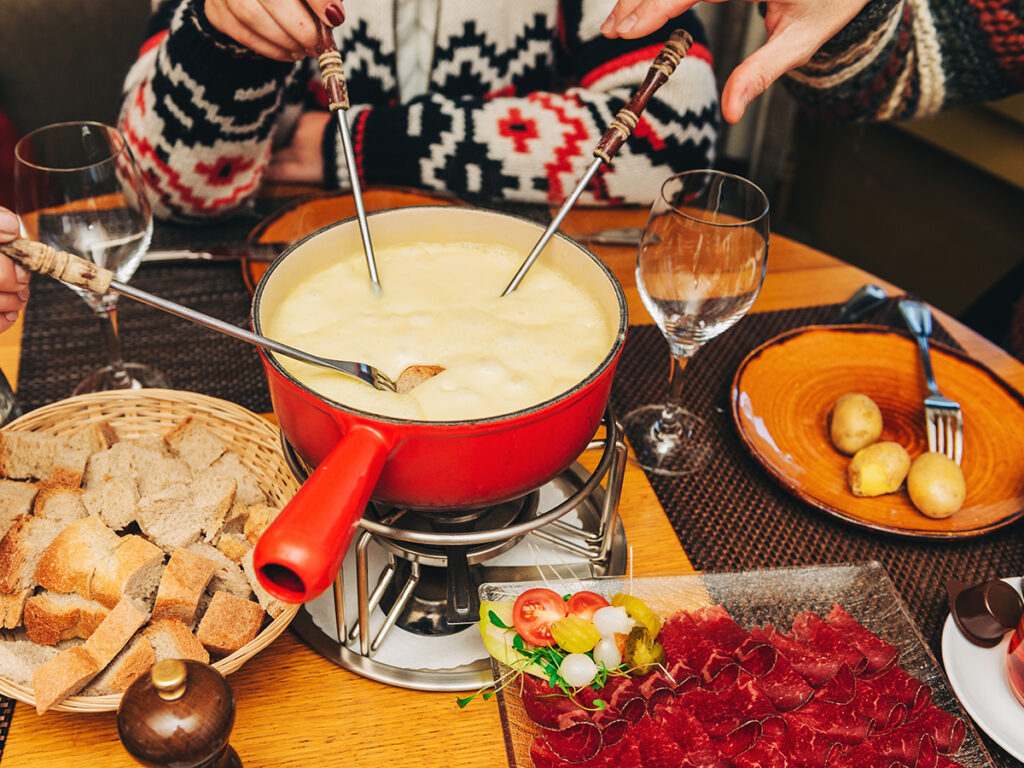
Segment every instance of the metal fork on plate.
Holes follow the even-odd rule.
[[[963,418],[960,404],[941,394],[935,380],[930,358],[928,339],[932,330],[932,316],[927,306],[921,302],[903,298],[899,303],[899,309],[908,326],[915,336],[921,355],[924,374],[929,394],[924,400],[927,437],[929,450],[945,454],[959,464],[962,458],[963,448]]]

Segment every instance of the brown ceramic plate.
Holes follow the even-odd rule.
[[[877,403],[883,415],[883,439],[898,442],[914,457],[927,450],[922,401],[926,394],[917,347],[910,337],[881,326],[809,326],[788,331],[753,350],[740,365],[734,378],[731,396],[733,416],[741,438],[754,456],[787,490],[818,509],[857,525],[905,536],[944,539],[978,536],[1005,526],[1024,515],[1024,398],[988,369],[947,346],[932,344],[932,357],[936,378],[943,393],[961,404],[964,417],[964,454],[962,464],[968,491],[964,506],[949,519],[930,519],[917,511],[904,491],[872,498],[857,498],[847,489],[846,470],[850,458],[833,449],[828,434],[828,417],[836,397],[847,392],[863,392]]]

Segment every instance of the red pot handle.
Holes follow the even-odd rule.
[[[351,428],[312,473],[293,498],[258,540],[254,550],[254,564],[259,582],[273,596],[287,602],[302,603],[317,597],[332,584],[391,449],[391,442],[372,428],[357,424]]]

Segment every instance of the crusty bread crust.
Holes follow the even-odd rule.
[[[174,453],[185,461],[194,472],[205,469],[223,454],[226,448],[225,443],[209,429],[199,424],[190,417],[184,421],[165,435],[164,440]]]
[[[91,586],[93,598],[108,607],[114,607],[125,595],[141,599],[149,599],[159,577],[164,555],[162,550],[141,536],[131,534],[121,538],[120,542],[111,557],[102,561],[95,570]]]
[[[131,638],[149,619],[149,610],[143,610],[132,598],[123,598],[110,612],[85,642],[84,646],[100,663],[101,669],[110,663]]]
[[[101,670],[102,666],[93,655],[83,646],[76,646],[63,651],[36,669],[33,675],[33,690],[36,702],[37,713],[42,714],[55,704],[78,691]]]
[[[14,629],[22,624],[26,602],[31,592],[31,587],[9,594],[0,594],[0,627],[7,629]]]
[[[34,501],[39,489],[39,485],[35,483],[25,483],[0,478],[0,536],[6,533],[18,518],[31,514]]]
[[[260,629],[264,615],[263,609],[255,602],[232,595],[226,592],[216,592],[200,623],[196,632],[197,639],[214,655],[226,656],[241,648],[255,638]]]
[[[32,640],[43,645],[54,645],[63,640],[74,638],[89,638],[110,612],[108,608],[94,601],[87,600],[76,594],[59,594],[45,591],[28,599],[25,604],[24,623],[26,634]]]
[[[96,516],[90,516],[73,522],[61,531],[43,553],[35,570],[34,576],[36,581],[45,588],[59,592],[75,592],[88,599],[93,599],[91,584],[96,566],[104,559],[110,557],[120,541],[119,537]]]
[[[83,695],[106,695],[123,693],[139,677],[149,671],[157,659],[152,644],[140,634],[135,636],[129,644],[87,688],[83,690]]]
[[[210,660],[210,655],[189,628],[180,619],[172,618],[153,621],[142,631],[142,635],[152,644],[158,661],[167,658],[193,659],[207,664]]]
[[[161,577],[153,612],[154,620],[177,618],[190,628],[194,623],[199,602],[211,579],[218,569],[218,564],[210,558],[180,547],[175,549]]]

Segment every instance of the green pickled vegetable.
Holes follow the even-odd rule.
[[[645,627],[652,638],[656,638],[662,626],[662,620],[641,600],[634,596],[622,593],[616,593],[611,600],[611,605],[625,608],[627,614],[639,624]]]
[[[645,626],[638,624],[631,631],[626,640],[623,662],[632,675],[641,675],[650,671],[653,667],[664,664],[666,658],[663,646],[653,637]]]

